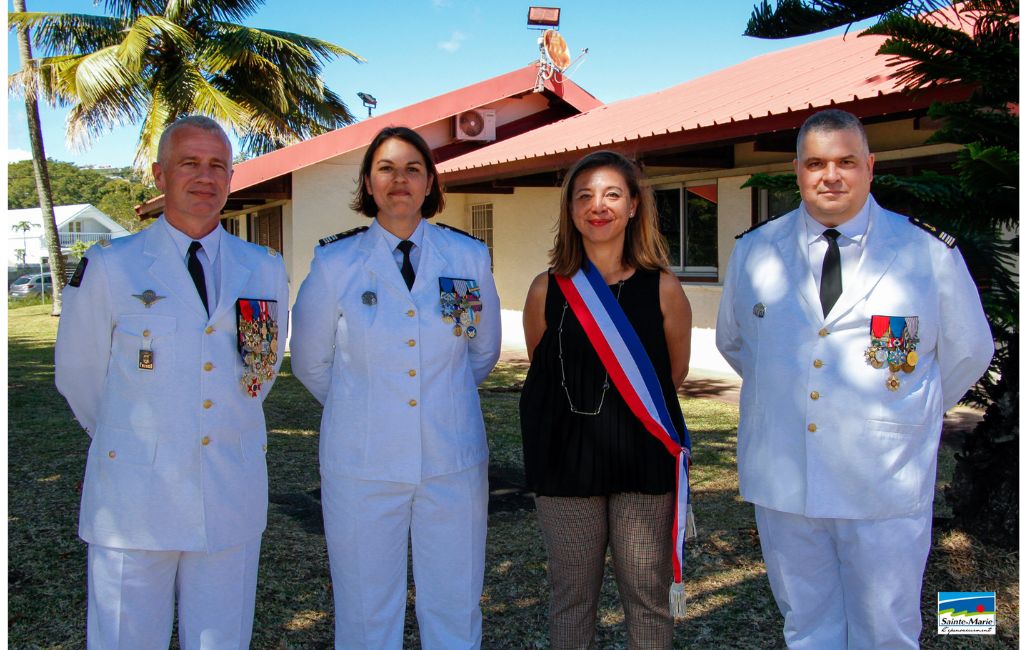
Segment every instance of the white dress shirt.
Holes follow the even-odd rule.
[[[202,263],[206,284],[208,307],[210,314],[214,311],[218,304],[220,272],[218,258],[221,228],[219,225],[211,232],[200,239],[196,240],[172,226],[165,217],[160,221],[164,222],[173,242],[180,253],[183,265],[187,266],[188,251],[192,241],[199,241],[203,247],[197,253],[198,259]]]
[[[855,277],[861,257],[870,220],[869,219],[869,201],[853,218],[834,228],[840,232],[837,242],[840,254],[842,288],[845,293]],[[802,205],[801,210],[803,223],[807,231],[808,257],[816,288],[820,291],[823,260],[829,244],[823,234],[829,227],[815,220]]]
[[[424,227],[425,219],[419,221],[415,230],[408,239],[414,244],[410,253],[410,259],[412,267],[417,275],[419,267],[419,263],[421,256],[421,247],[424,236]],[[392,252],[398,269],[402,268],[403,264],[403,253],[397,247],[403,240],[388,231],[384,228],[380,228],[383,237],[386,244]]]

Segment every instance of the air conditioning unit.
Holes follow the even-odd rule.
[[[491,142],[496,139],[496,111],[489,109],[472,109],[453,117],[453,137],[459,141],[474,141]]]

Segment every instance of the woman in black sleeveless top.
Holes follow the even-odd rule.
[[[672,648],[672,622],[668,602],[671,573],[673,502],[676,485],[676,460],[627,407],[556,282],[556,275],[570,278],[586,262],[594,264],[620,305],[652,361],[671,419],[679,431],[683,420],[675,391],[687,374],[690,350],[691,308],[679,282],[668,270],[668,260],[650,191],[640,186],[640,172],[633,162],[614,152],[603,151],[586,156],[569,171],[562,190],[559,226],[551,256],[552,268],[534,279],[524,309],[525,338],[532,363],[522,392],[520,411],[527,483],[535,493],[538,518],[548,553],[551,588],[550,639],[552,648],[594,647],[595,617],[607,546],[612,549],[614,573],[621,590],[630,648]]]

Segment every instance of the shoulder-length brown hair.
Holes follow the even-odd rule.
[[[636,197],[639,201],[635,217],[629,221],[625,231],[623,262],[626,266],[641,270],[669,270],[667,247],[659,230],[657,210],[653,194],[649,188],[641,184],[643,174],[635,162],[614,151],[604,150],[589,154],[576,163],[568,172],[562,186],[558,226],[553,248],[549,251],[552,273],[569,277],[578,271],[585,256],[581,235],[573,223],[571,208],[575,180],[580,173],[597,168],[610,167],[622,175],[632,199]]]
[[[384,142],[391,138],[397,138],[413,146],[423,157],[427,173],[432,179],[430,187],[425,197],[421,210],[423,218],[428,219],[442,211],[445,205],[445,200],[440,187],[436,165],[430,148],[423,138],[412,129],[401,126],[383,128],[374,138],[366,151],[361,164],[357,186],[350,208],[368,217],[375,218],[378,214],[379,208],[373,197],[367,190],[366,185],[375,153]]]

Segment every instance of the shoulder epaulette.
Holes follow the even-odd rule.
[[[908,217],[910,223],[920,228],[940,240],[946,246],[951,249],[956,246],[956,237],[942,230],[915,217]]]
[[[266,245],[266,250],[268,254],[272,257],[277,257],[278,253],[274,248],[267,246]]]
[[[735,239],[740,239],[745,235],[776,219],[782,215],[777,215],[753,225],[752,226],[736,236],[735,235]]]
[[[369,226],[360,226],[346,231],[325,237],[319,240],[319,246],[324,246],[355,235],[367,230]]]
[[[449,225],[438,222],[434,225],[459,234],[473,239],[480,242],[485,243],[483,240],[462,230],[456,228]]]

